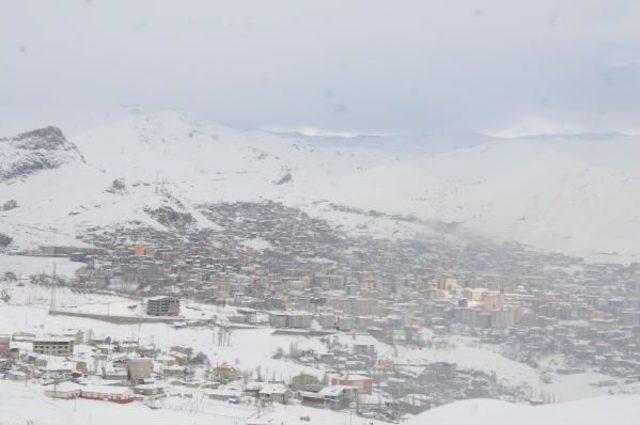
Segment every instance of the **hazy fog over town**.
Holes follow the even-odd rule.
[[[640,416],[640,68],[640,3],[628,0],[454,1],[328,1],[0,0],[0,425],[125,424],[333,425],[430,424],[635,424]]]

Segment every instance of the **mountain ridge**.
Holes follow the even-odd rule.
[[[636,244],[640,211],[628,194],[640,191],[640,174],[634,169],[635,158],[640,158],[640,137],[613,135],[603,143],[602,136],[496,138],[487,136],[455,143],[444,136],[433,136],[438,148],[417,148],[412,139],[405,149],[393,149],[393,136],[379,136],[382,143],[368,144],[366,138],[344,143],[339,138],[287,136],[259,130],[241,130],[171,112],[156,114],[132,116],[85,131],[71,138],[82,160],[70,161],[57,169],[47,170],[48,180],[57,182],[51,190],[67,203],[45,202],[46,196],[33,186],[44,177],[36,174],[19,183],[3,184],[22,207],[3,215],[14,231],[5,233],[16,239],[16,247],[36,243],[37,236],[21,242],[20,232],[36,229],[45,234],[62,229],[70,236],[93,224],[104,225],[133,220],[158,226],[145,212],[173,204],[162,193],[180,201],[177,212],[191,214],[198,225],[210,225],[197,212],[197,204],[269,199],[305,209],[309,213],[329,217],[337,223],[353,228],[359,224],[317,205],[321,199],[348,207],[460,224],[471,232],[501,240],[515,240],[538,248],[608,260],[632,261],[640,257]],[[406,228],[397,233],[391,220],[375,235],[382,237],[410,237],[416,229]],[[127,190],[117,194],[104,192],[117,179],[121,179]],[[25,215],[26,209],[57,204],[48,210],[56,219],[44,216],[40,210]],[[598,257],[600,252],[617,252],[618,256]],[[31,201],[23,194],[32,192],[36,199]]]

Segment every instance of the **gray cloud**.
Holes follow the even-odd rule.
[[[546,131],[569,129],[580,131],[635,130],[640,109],[640,78],[636,61],[640,56],[640,3],[633,0],[545,0],[525,3],[507,0],[443,2],[422,0],[408,1],[209,1],[84,0],[0,1],[0,53],[1,115],[4,128],[55,122],[67,126],[81,126],[122,104],[137,104],[143,109],[183,109],[228,124],[250,127],[317,127],[339,130],[400,132],[523,129]]]

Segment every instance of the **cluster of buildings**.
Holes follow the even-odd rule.
[[[176,346],[164,351],[131,339],[119,339],[95,335],[90,331],[70,330],[60,335],[35,335],[22,332],[0,336],[0,379],[27,380],[41,385],[45,394],[51,398],[72,399],[79,398],[119,403],[138,401],[146,403],[160,402],[167,397],[203,397],[228,403],[265,406],[270,403],[295,403],[326,409],[350,409],[365,417],[396,421],[407,413],[416,414],[431,407],[466,398],[503,396],[510,393],[516,399],[521,389],[501,386],[494,377],[480,372],[461,370],[455,364],[439,362],[421,365],[400,364],[392,358],[380,358],[374,345],[362,340],[370,337],[365,334],[341,334],[322,337],[327,349],[320,351],[291,347],[288,353],[275,354],[284,360],[325,371],[322,376],[302,373],[287,379],[264,376],[260,369],[244,370],[226,363],[215,363],[203,353],[197,353],[189,346]]]
[[[349,372],[335,373],[321,377],[302,373],[289,379],[263,376],[261,370],[243,370],[227,363],[214,363],[203,353],[197,353],[189,346],[174,346],[164,351],[150,345],[144,345],[133,339],[118,339],[107,336],[95,336],[92,331],[69,330],[60,335],[35,335],[23,332],[0,336],[0,379],[27,381],[40,385],[44,394],[52,398],[69,399],[81,398],[106,402],[123,403],[138,401],[158,408],[166,397],[193,398],[201,397],[233,404],[244,404],[263,407],[271,403],[287,404],[293,402],[329,409],[353,409],[361,413],[374,413],[384,419],[397,418],[400,413],[414,410],[399,408],[401,401],[379,396],[380,391],[374,391],[374,377]],[[375,356],[375,350],[370,346],[359,345],[355,351]],[[422,409],[430,407],[431,398],[414,394],[413,399],[429,401]]]
[[[368,334],[345,334],[329,335],[321,338],[325,345],[322,350],[294,346],[280,355],[291,362],[326,372],[323,382],[307,378],[303,385],[297,385],[302,403],[332,408],[349,406],[365,416],[378,412],[380,418],[396,420],[408,413],[415,414],[431,408],[458,400],[472,398],[501,398],[517,401],[531,401],[537,396],[529,385],[520,383],[508,385],[499,381],[496,376],[479,371],[460,368],[453,362],[432,362],[420,363],[404,362],[395,356],[383,356],[378,353]],[[329,391],[335,391],[342,396],[340,404],[323,396]],[[323,388],[321,384],[329,385]]]
[[[172,231],[144,228],[97,228],[82,236],[84,241],[96,247],[89,252],[74,252],[75,258],[86,265],[69,284],[86,291],[107,291],[148,297],[147,315],[174,316],[179,312],[179,299],[193,299],[206,303],[235,306],[237,313],[229,319],[237,325],[266,326],[282,331],[320,335],[341,332],[363,333],[392,345],[424,346],[423,330],[428,327],[438,335],[462,334],[476,336],[486,343],[495,344],[506,356],[536,366],[539,360],[551,354],[562,354],[565,363],[558,366],[558,373],[589,368],[630,379],[640,375],[640,264],[621,265],[593,263],[555,253],[540,253],[518,244],[466,239],[446,226],[413,238],[386,239],[346,233],[334,225],[278,203],[269,201],[257,203],[245,202],[202,205],[200,213],[219,227],[195,230],[181,224]],[[404,397],[406,405],[423,406],[461,397],[504,394],[520,398],[519,389],[504,389],[488,376],[465,376],[465,371],[448,371],[448,387],[427,384],[443,371],[415,372],[395,367],[395,375],[386,378],[363,353],[343,353],[346,360],[360,366],[354,369],[343,365],[335,371],[375,377],[374,386],[391,394],[394,407]],[[338,381],[315,391],[305,391],[308,403],[326,406],[352,404],[354,390],[362,396],[364,388]],[[315,354],[307,356],[287,356],[294,361],[332,368],[331,362]],[[384,401],[370,404],[383,412]],[[397,384],[406,390],[395,393],[391,389]],[[52,344],[46,350],[65,350]]]
[[[326,222],[275,202],[202,205],[202,213],[223,230],[165,232],[152,229],[99,229],[84,236],[86,241],[97,246],[75,285],[147,296],[167,295],[236,306],[243,311],[233,320],[251,324],[266,323],[275,328],[312,329],[369,332],[385,342],[421,345],[422,341],[419,329],[426,326],[440,333],[472,333],[504,346],[509,355],[519,358],[526,354],[531,362],[560,345],[570,362],[578,363],[589,358],[589,365],[608,371],[615,362],[620,374],[639,374],[638,328],[640,324],[640,264],[622,265],[584,262],[580,259],[553,253],[540,253],[514,243],[460,240],[446,230],[413,239],[392,240],[350,235]],[[149,304],[149,314],[175,315],[174,307],[159,304]],[[600,341],[596,351],[593,342]]]

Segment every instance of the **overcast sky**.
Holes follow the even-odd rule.
[[[184,110],[215,121],[242,127],[294,128],[311,127],[338,131],[401,132],[481,131],[505,134],[529,132],[592,131],[640,132],[640,0],[489,0],[485,1],[367,0],[146,1],[142,0],[0,0],[0,69],[2,133],[49,123],[77,129],[110,113],[136,105],[143,110]]]

